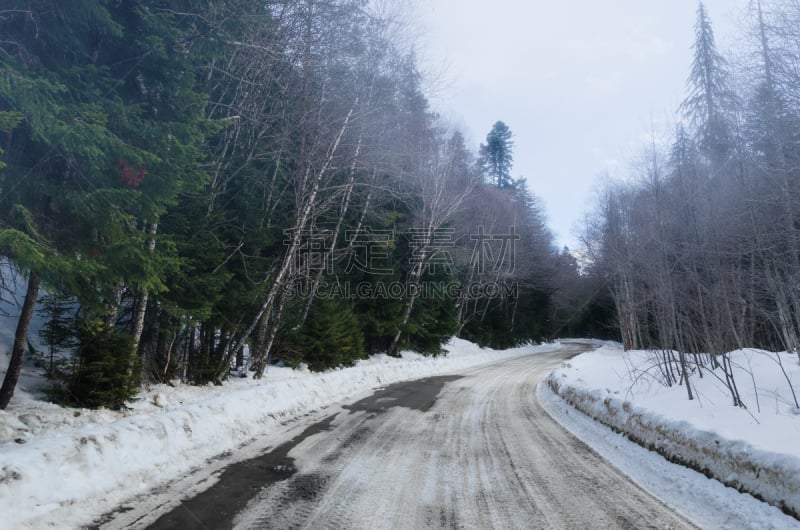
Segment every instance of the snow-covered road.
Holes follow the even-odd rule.
[[[268,453],[225,470],[211,488],[182,504],[152,523],[155,528],[203,527],[280,528],[688,528],[692,524],[641,489],[549,417],[535,399],[536,384],[564,359],[586,348],[560,346],[553,351],[463,371],[458,374],[393,385],[342,409],[328,409],[328,418]]]

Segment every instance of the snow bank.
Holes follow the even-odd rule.
[[[689,402],[683,386],[664,387],[657,383],[653,355],[648,352],[623,352],[617,347],[606,347],[574,358],[549,375],[546,383],[561,397],[581,411],[673,461],[693,468],[728,485],[777,506],[796,517],[800,516],[800,452],[797,447],[800,424],[791,396],[791,387],[776,361],[781,360],[789,380],[800,380],[800,369],[795,356],[745,349],[730,354],[739,388],[748,410],[733,407],[723,382],[707,373],[705,378],[690,378],[698,399]]]
[[[282,368],[271,368],[263,380],[240,379],[229,381],[221,387],[157,386],[142,394],[127,416],[109,411],[77,411],[43,403],[24,390],[8,410],[0,414],[0,432],[6,439],[0,446],[0,510],[5,528],[74,527],[89,523],[127,499],[202,466],[206,460],[232,450],[275,427],[276,423],[362,394],[387,384],[471,367],[489,362],[531,354],[537,348],[527,347],[500,352],[479,347],[456,338],[448,344],[449,355],[432,358],[404,352],[402,360],[378,355],[353,367],[316,374]]]

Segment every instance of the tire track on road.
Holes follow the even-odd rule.
[[[471,369],[455,377],[427,379],[393,385],[351,405],[315,433],[303,437],[286,452],[297,472],[265,485],[238,510],[238,514],[221,527],[254,528],[408,529],[427,528],[623,528],[693,528],[691,523],[642,490],[558,424],[541,407],[535,399],[536,384],[559,363],[586,348],[560,346],[553,351]]]

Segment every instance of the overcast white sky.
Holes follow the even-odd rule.
[[[423,32],[419,48],[422,63],[435,79],[431,100],[436,111],[463,128],[475,149],[498,119],[507,123],[515,135],[514,176],[525,176],[531,188],[543,201],[549,221],[559,244],[575,245],[574,228],[582,217],[599,176],[607,171],[624,177],[629,171],[628,161],[643,147],[651,129],[651,119],[664,130],[684,96],[691,55],[697,0],[470,0],[423,0],[417,4],[417,17]],[[749,0],[705,0],[721,51],[734,41],[741,12]]]

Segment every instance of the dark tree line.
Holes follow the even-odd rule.
[[[491,132],[492,171],[484,171],[459,133],[444,126],[429,106],[413,53],[396,44],[397,18],[373,12],[365,0],[156,0],[124,2],[101,0],[9,0],[0,11],[0,255],[27,284],[10,365],[0,396],[0,408],[9,403],[22,361],[36,300],[46,295],[40,310],[49,322],[43,333],[52,357],[70,353],[69,362],[47,363],[50,371],[61,378],[66,399],[85,406],[122,406],[143,383],[176,379],[196,383],[222,380],[233,367],[259,378],[271,362],[307,363],[314,369],[347,364],[374,351],[396,352],[408,347],[435,355],[454,333],[488,345],[503,346],[549,337],[575,322],[565,300],[581,296],[581,288],[559,289],[554,282],[560,261],[535,197],[521,181],[511,182],[510,129]],[[579,282],[576,267],[564,285]]]
[[[654,142],[638,160],[639,175],[634,182],[609,186],[601,197],[594,223],[587,232],[587,241],[594,260],[594,271],[610,283],[625,348],[646,348],[661,351],[663,379],[669,384],[684,384],[690,399],[694,396],[688,375],[721,368],[735,405],[742,405],[726,352],[749,346],[800,353],[800,241],[800,100],[797,96],[800,74],[797,66],[800,55],[800,7],[796,1],[753,2],[746,17],[751,30],[746,47],[736,61],[727,60],[716,47],[710,16],[702,3],[698,7],[693,61],[688,81],[688,94],[680,109],[680,122],[667,148]]]

